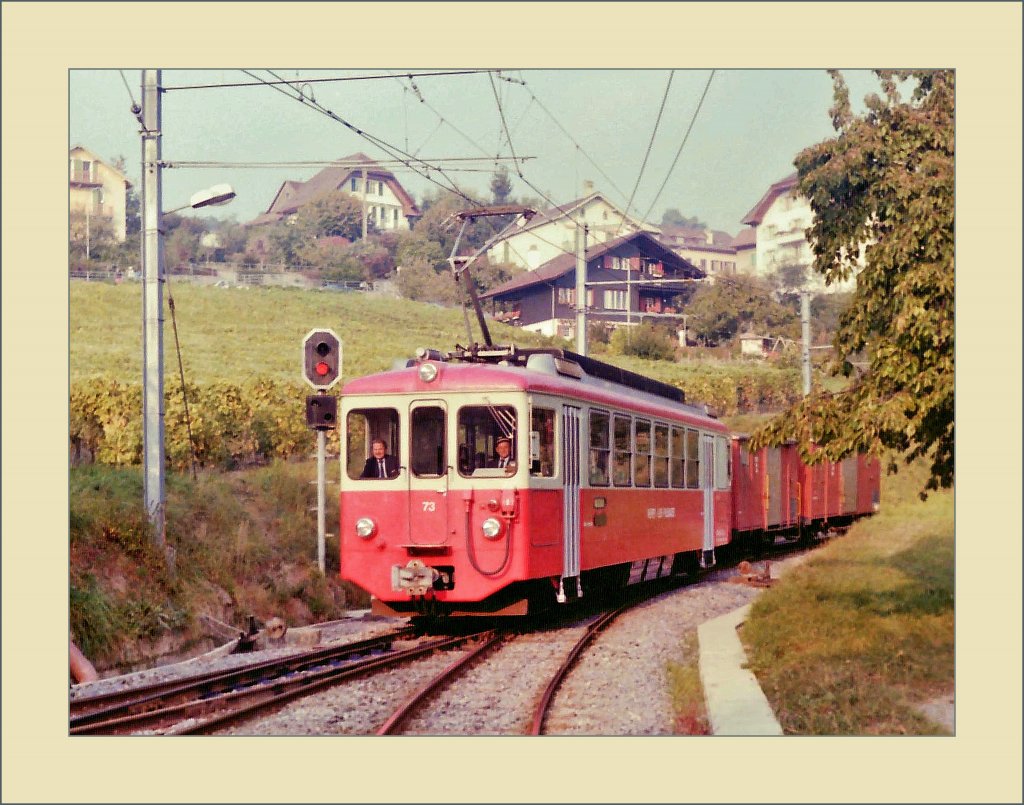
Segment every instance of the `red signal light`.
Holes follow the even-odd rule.
[[[319,361],[315,366],[315,372],[320,376],[325,376],[329,374],[332,368],[324,361]]]

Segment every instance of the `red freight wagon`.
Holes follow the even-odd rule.
[[[823,461],[803,468],[801,475],[802,493],[801,519],[805,527],[824,529],[831,525],[847,524],[858,517],[877,511],[880,492],[880,466],[877,459],[863,455],[849,457],[839,462]]]
[[[340,414],[344,429],[340,493],[340,551],[342,576],[372,593],[375,610],[412,614],[525,613],[528,608],[583,595],[589,584],[638,582],[715,563],[715,549],[730,542],[731,508],[728,431],[702,407],[687,405],[678,389],[565,350],[498,348],[448,353],[421,350],[419,358],[396,370],[353,380],[343,388]],[[368,461],[375,440],[385,441],[390,462]],[[511,439],[511,465],[501,468],[498,441]]]
[[[733,530],[735,534],[759,534],[772,541],[774,536],[797,532],[800,522],[800,479],[801,463],[795,444],[764,448],[754,451],[749,451],[749,435],[737,434],[732,437],[732,468]]]

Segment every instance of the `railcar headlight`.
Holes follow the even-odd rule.
[[[485,537],[492,540],[498,538],[501,534],[502,528],[501,522],[495,518],[487,518],[481,525],[481,529],[484,536]]]
[[[424,382],[431,382],[437,377],[438,371],[436,364],[430,363],[422,363],[418,369],[419,378]]]
[[[376,525],[372,519],[364,517],[357,520],[355,526],[356,533],[360,538],[367,539],[373,536],[376,531]]]

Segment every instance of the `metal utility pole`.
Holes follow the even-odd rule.
[[[801,291],[802,354],[803,394],[806,398],[811,392],[810,329],[810,308],[809,295],[807,291]]]
[[[361,171],[362,183],[362,239],[365,241],[367,237],[367,219],[368,215],[367,208],[367,172],[365,167]]]
[[[322,575],[326,574],[325,554],[326,534],[326,430],[318,430],[317,439],[317,500],[318,534],[317,540],[318,552],[318,566]]]
[[[165,511],[165,469],[163,381],[163,259],[160,229],[162,210],[161,149],[161,70],[142,70],[142,201],[143,223],[142,253],[143,285],[143,420],[144,494],[146,509],[153,527],[153,540],[163,550],[166,536]]]
[[[583,356],[587,355],[586,285],[587,271],[585,254],[586,244],[586,230],[582,217],[576,229],[576,287],[575,291],[576,299],[576,352]]]

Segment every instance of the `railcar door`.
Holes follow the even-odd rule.
[[[856,455],[844,459],[841,463],[842,481],[842,499],[840,503],[840,512],[845,513],[855,512],[857,505],[858,471]]]
[[[765,482],[767,491],[766,527],[778,526],[782,521],[782,510],[781,506],[782,490],[781,452],[779,447],[772,447],[767,449],[766,474]]]
[[[421,545],[437,545],[445,543],[448,537],[448,503],[449,469],[447,455],[447,410],[444,402],[437,400],[418,400],[410,404],[409,469],[407,475],[409,487],[409,543]]]
[[[700,455],[700,482],[703,495],[703,548],[701,558],[701,567],[710,567],[715,564],[714,545],[714,526],[715,522],[714,499],[714,437],[709,434],[703,434],[701,438]]]
[[[568,406],[563,407],[562,420],[562,467],[564,483],[563,506],[563,563],[562,578],[578,578],[580,574],[580,557],[581,553],[580,538],[580,469],[582,462],[580,447],[580,407]]]

